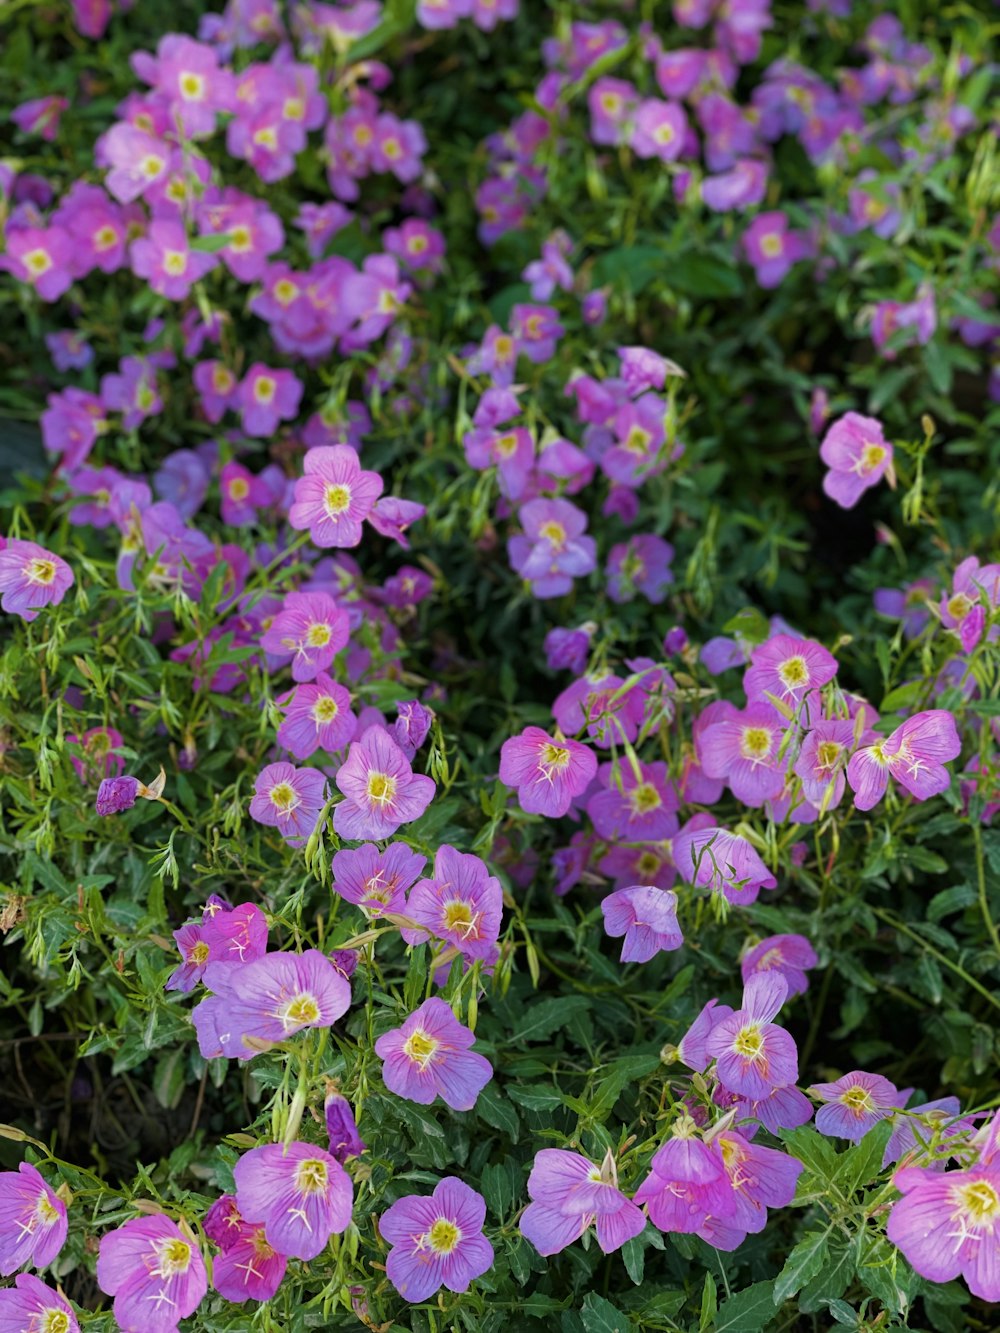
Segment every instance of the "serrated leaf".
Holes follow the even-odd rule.
[[[714,1326],[714,1333],[760,1333],[767,1325],[768,1321],[776,1317],[774,1295],[775,1281],[771,1280],[756,1283],[724,1301],[719,1309]]]
[[[807,1169],[821,1181],[828,1182],[833,1178],[838,1166],[838,1154],[830,1141],[809,1126],[802,1126],[795,1129],[779,1131],[779,1136],[786,1145],[790,1154],[802,1162]]]

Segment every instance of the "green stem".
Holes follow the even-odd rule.
[[[993,918],[987,893],[984,855],[980,823],[978,818],[973,815],[972,825],[977,873],[979,901],[984,921],[993,943],[996,954],[1000,957],[1000,933]]]
[[[871,908],[875,915],[897,930],[907,935],[940,962],[951,970],[985,998],[992,1005],[1000,1011],[1000,1000],[988,989],[972,977],[959,965],[954,962],[890,913],[878,908]]]

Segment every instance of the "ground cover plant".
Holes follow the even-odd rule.
[[[91,0],[15,0],[0,9],[0,856],[0,1333],[215,1330],[661,1330],[992,1329],[1000,1299],[1000,833],[1000,411],[994,5],[800,0],[386,0],[146,4]]]

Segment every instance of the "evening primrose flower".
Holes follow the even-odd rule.
[[[899,1248],[915,1271],[932,1282],[943,1283],[962,1275],[973,1294],[988,1302],[1000,1301],[1000,1266],[996,1263],[1000,1241],[1000,1172],[995,1167],[978,1165],[966,1170],[941,1172],[928,1168],[910,1167],[897,1171],[892,1181],[904,1194],[893,1206],[887,1224],[888,1239]]]
[[[263,911],[254,904],[248,903],[230,910],[214,910],[207,906],[200,920],[188,922],[172,933],[183,961],[165,982],[165,989],[188,993],[202,979],[206,968],[211,962],[247,963],[264,956],[267,947],[268,927]]]
[[[427,860],[404,843],[394,842],[381,851],[375,843],[367,843],[357,848],[340,850],[334,855],[332,863],[333,891],[347,901],[358,906],[370,917],[377,917],[384,913],[403,914],[406,909],[406,894],[423,870]]]
[[[280,612],[273,619],[261,639],[261,645],[265,652],[280,660],[290,658],[293,680],[309,681],[328,668],[349,639],[349,614],[325,592],[290,592],[285,598]]]
[[[15,1279],[14,1287],[0,1290],[0,1328],[7,1333],[79,1333],[79,1325],[72,1308],[62,1295],[49,1287],[34,1275],[22,1274]]]
[[[48,1185],[36,1167],[23,1161],[16,1172],[0,1172],[0,1275],[8,1276],[26,1264],[39,1268],[47,1267],[57,1256],[66,1238],[68,1224],[66,1205]]]
[[[402,1026],[384,1034],[375,1041],[375,1052],[383,1060],[382,1077],[388,1090],[407,1100],[428,1106],[438,1096],[455,1111],[473,1110],[480,1091],[492,1077],[493,1071],[489,1061],[470,1049],[475,1040],[475,1034],[456,1019],[449,1005],[439,998],[431,997],[406,1019]]]
[[[904,1105],[909,1094],[898,1090],[888,1079],[876,1074],[855,1070],[830,1083],[813,1084],[808,1090],[824,1103],[816,1114],[815,1125],[820,1133],[847,1139],[855,1143],[860,1142],[869,1129]]]
[[[36,619],[40,609],[49,605],[58,605],[74,582],[74,575],[68,564],[61,557],[33,542],[9,537],[0,551],[0,606],[6,612],[13,613],[30,622]]]
[[[435,785],[430,777],[415,774],[400,747],[384,728],[376,725],[370,727],[350,747],[347,759],[336,772],[335,783],[346,798],[334,808],[334,828],[341,837],[349,839],[381,839],[389,837],[404,823],[412,822],[423,814],[434,795]]]
[[[338,968],[320,951],[311,948],[302,953],[272,952],[247,963],[208,962],[202,980],[211,993],[196,1006],[192,1014],[201,1053],[207,1059],[223,1056],[248,1061],[262,1049],[262,1044],[285,1041],[303,1029],[329,1027],[348,1010],[351,999],[350,983]]]
[[[715,1140],[720,1150],[724,1169],[732,1188],[733,1211],[722,1221],[710,1215],[698,1230],[698,1234],[716,1249],[728,1251],[736,1249],[749,1234],[756,1234],[763,1230],[767,1221],[767,1209],[788,1206],[794,1197],[798,1178],[804,1168],[803,1163],[783,1152],[753,1143],[735,1130],[718,1133]]]
[[[785,634],[777,634],[751,649],[751,664],[744,676],[743,685],[748,701],[763,700],[769,694],[796,708],[809,691],[821,688],[835,676],[838,668],[837,659],[817,642]]]
[[[818,960],[814,948],[805,937],[797,934],[783,934],[769,937],[761,940],[743,955],[741,962],[742,978],[745,984],[755,975],[774,971],[783,977],[788,987],[788,999],[803,993],[809,988],[806,970],[817,966]]]
[[[495,960],[502,915],[503,894],[499,880],[490,874],[484,862],[474,854],[463,854],[446,844],[439,847],[435,856],[433,877],[420,880],[410,892],[405,914],[423,928],[416,930],[406,927],[402,931],[406,943],[415,944],[427,939],[427,934],[448,942],[468,959]]]
[[[312,1144],[296,1141],[286,1145],[270,1144],[252,1149],[243,1155],[233,1168],[238,1209],[243,1217],[263,1227],[267,1242],[277,1254],[307,1260],[315,1258],[325,1247],[331,1235],[342,1233],[351,1223],[353,1191],[349,1176],[331,1154]]]
[[[778,972],[755,974],[745,984],[741,1009],[714,1025],[706,1041],[706,1053],[716,1060],[716,1074],[723,1087],[736,1095],[758,1100],[768,1096],[774,1089],[794,1084],[798,1076],[798,1059],[795,1041],[789,1033],[772,1022],[788,995],[788,984]]]
[[[284,717],[276,735],[276,741],[299,759],[306,759],[318,749],[330,753],[337,752],[353,739],[357,728],[357,719],[351,708],[351,696],[347,689],[335,681],[324,671],[318,671],[313,680],[299,684],[291,694],[281,701]]]
[[[645,1218],[638,1206],[627,1198],[618,1187],[616,1165],[610,1150],[599,1167],[582,1155],[567,1150],[547,1148],[537,1151],[528,1181],[530,1203],[521,1216],[519,1230],[543,1256],[555,1255],[581,1237],[590,1225],[595,1225],[598,1244],[605,1254],[612,1253],[644,1230]]]
[[[355,450],[345,443],[310,448],[303,462],[304,474],[295,484],[294,501],[289,512],[289,523],[297,530],[309,530],[312,543],[321,548],[357,546],[361,539],[363,521],[368,516],[383,490],[383,479],[375,472],[362,470]]]
[[[288,763],[280,762],[265,767],[255,780],[254,794],[249,807],[250,816],[259,823],[276,828],[290,845],[298,846],[305,842],[314,830],[325,801],[326,779],[321,771],[310,768],[298,768]]]
[[[263,1225],[246,1222],[240,1215],[234,1195],[226,1195],[217,1200],[206,1215],[204,1224],[205,1232],[222,1250],[212,1261],[212,1281],[215,1288],[228,1302],[241,1303],[248,1299],[264,1301],[273,1297],[284,1276],[287,1266],[286,1256],[277,1253],[268,1242]]]
[[[601,904],[606,934],[615,937],[624,936],[621,962],[647,962],[661,951],[671,951],[680,947],[683,942],[683,936],[677,921],[677,898],[672,890],[648,886],[633,886],[618,890],[605,897]]]
[[[632,1199],[636,1205],[646,1204],[650,1220],[661,1230],[667,1232],[694,1233],[701,1229],[709,1216],[722,1220],[734,1214],[736,1204],[718,1144],[706,1144],[697,1135],[696,1125],[690,1117],[684,1116],[673,1126],[672,1135],[656,1152],[651,1160],[649,1172]]]
[[[826,494],[844,509],[855,506],[865,490],[875,485],[887,474],[892,480],[893,445],[885,440],[881,422],[850,411],[830,427],[820,447],[820,457],[829,469],[823,480],[823,488]]]
[[[583,744],[562,738],[554,738],[540,728],[530,725],[520,735],[508,739],[502,744],[499,774],[501,781],[517,789],[519,803],[524,811],[558,817],[567,812],[574,797],[583,793],[597,774],[597,761],[593,751]]]
[[[486,1272],[493,1264],[494,1250],[482,1233],[486,1209],[484,1198],[455,1177],[446,1177],[439,1182],[430,1196],[405,1196],[392,1205],[379,1219],[379,1232],[392,1247],[386,1261],[386,1274],[400,1295],[411,1303],[423,1302],[442,1286],[456,1293],[465,1292],[473,1280]]]
[[[114,1317],[123,1333],[175,1333],[179,1322],[194,1312],[207,1292],[207,1276],[202,1256],[191,1235],[166,1216],[159,1214],[134,1218],[101,1238],[97,1264],[97,1281],[101,1290],[114,1298]]]
[[[855,795],[854,806],[865,811],[876,805],[885,793],[890,775],[919,802],[947,790],[951,777],[943,765],[958,756],[961,746],[953,715],[947,710],[938,709],[920,712],[902,723],[889,737],[858,749],[851,758],[846,771],[847,781]]]

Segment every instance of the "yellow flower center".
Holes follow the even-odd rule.
[[[351,492],[348,486],[341,484],[332,484],[326,486],[324,493],[324,508],[329,517],[335,517],[347,511],[351,502]]]
[[[494,345],[494,349],[495,355],[501,359],[507,359],[511,357],[513,353],[513,341],[508,335],[502,335],[496,338]]]
[[[38,1200],[35,1209],[35,1217],[42,1226],[49,1227],[60,1221],[60,1213],[44,1194]]]
[[[173,276],[183,275],[187,266],[187,256],[183,251],[167,250],[163,258],[163,267],[165,272]]]
[[[650,783],[641,783],[633,789],[629,795],[629,801],[634,813],[639,814],[648,813],[662,806],[662,799],[656,788]]]
[[[666,145],[672,142],[676,136],[673,127],[668,123],[664,122],[659,125],[653,133],[653,138],[655,142],[661,145]]]
[[[296,1186],[300,1194],[315,1194],[325,1192],[328,1182],[328,1168],[322,1160],[316,1159],[305,1159],[298,1164],[295,1176]]]
[[[747,727],[742,730],[740,746],[743,757],[750,759],[764,759],[768,754],[771,747],[771,734],[766,728],[758,727]]]
[[[311,716],[318,725],[325,725],[331,722],[338,716],[340,709],[336,701],[331,696],[323,696],[316,701],[311,710]]]
[[[561,548],[566,542],[567,534],[563,525],[559,521],[552,519],[543,524],[540,529],[540,536],[547,540],[555,548]]]
[[[304,118],[305,112],[305,103],[301,98],[293,97],[285,100],[283,107],[283,118],[287,120],[296,121],[300,121]]]
[[[139,163],[139,169],[141,173],[151,180],[156,178],[163,170],[165,166],[165,160],[157,154],[151,153],[144,156]]]
[[[402,154],[402,149],[398,140],[394,138],[388,138],[383,143],[382,150],[385,156],[391,160],[397,160]]]
[[[208,959],[210,951],[209,946],[203,941],[197,941],[187,953],[186,957],[188,962],[199,966],[205,963]]]
[[[988,1181],[980,1179],[972,1183],[956,1187],[955,1191],[956,1201],[962,1213],[976,1226],[993,1223],[1000,1213],[1000,1196],[995,1189]]]
[[[228,490],[230,498],[237,501],[245,499],[249,495],[250,489],[249,481],[242,477],[236,477],[231,480],[228,485]]]
[[[236,253],[245,253],[252,249],[252,239],[250,229],[242,224],[232,229],[229,234],[229,248]]]
[[[30,560],[25,570],[25,574],[29,582],[45,586],[51,585],[56,574],[56,566],[54,561],[42,558],[35,558]]]
[[[754,1062],[761,1056],[764,1046],[764,1040],[759,1028],[755,1025],[749,1025],[744,1027],[738,1032],[733,1044],[733,1050],[743,1058]]]
[[[41,1311],[36,1317],[38,1321],[33,1327],[33,1333],[36,1327],[38,1333],[66,1333],[69,1328],[69,1318],[65,1312],[57,1308],[50,1307]]]
[[[273,126],[265,126],[256,131],[253,138],[256,145],[270,151],[275,151],[277,147],[277,135]]]
[[[648,454],[652,438],[649,432],[638,425],[633,425],[630,430],[622,446],[627,452],[639,457],[644,457]]]
[[[947,604],[947,610],[950,616],[959,621],[965,618],[968,613],[972,609],[973,603],[969,597],[963,593],[958,593],[951,597]]]
[[[396,793],[397,785],[396,779],[388,774],[377,772],[371,772],[368,777],[367,790],[367,795],[370,801],[385,804],[391,803]]]
[[[461,1231],[453,1222],[444,1218],[438,1218],[432,1225],[427,1235],[427,1239],[430,1246],[436,1253],[449,1254],[455,1249],[461,1238]]]
[[[422,254],[428,247],[428,239],[424,236],[419,234],[409,238],[408,247],[409,251],[413,254]]]
[[[548,773],[553,770],[560,771],[566,768],[570,761],[570,752],[568,748],[561,747],[549,741],[542,746],[539,757],[539,764]]]
[[[474,913],[469,902],[462,900],[452,900],[444,905],[442,916],[445,929],[460,935],[465,939],[476,932],[478,914]]]
[[[783,241],[780,233],[766,233],[760,239],[760,250],[765,257],[771,259],[779,257],[782,253],[783,249]]]
[[[282,1012],[282,1022],[285,1027],[300,1026],[316,1022],[320,1017],[321,1013],[320,1008],[316,1000],[311,994],[303,993],[294,998],[286,1004]]]
[[[801,656],[794,656],[785,660],[778,668],[778,675],[787,688],[797,688],[809,684],[810,676],[805,659]]]
[[[204,97],[205,82],[203,77],[192,72],[184,72],[179,79],[179,88],[185,100],[200,100]]]
[[[660,858],[653,852],[647,851],[640,856],[636,864],[640,875],[644,881],[649,879],[659,871],[661,864]]]
[[[860,469],[863,475],[873,471],[882,461],[886,455],[886,449],[882,446],[868,441],[863,448],[860,460]]]
[[[257,401],[262,404],[267,404],[271,402],[275,395],[277,384],[273,377],[269,376],[261,376],[255,381],[254,388],[254,395]]]
[[[47,251],[41,248],[37,248],[27,252],[23,257],[23,262],[29,273],[38,278],[53,267],[53,260]]]
[[[274,295],[281,305],[287,305],[296,299],[299,293],[298,287],[295,283],[288,279],[282,279],[275,284]]]
[[[319,648],[327,646],[331,642],[332,632],[330,626],[324,622],[317,622],[309,626],[306,636],[306,645],[312,648]]]
[[[844,747],[838,742],[828,740],[819,743],[817,750],[817,762],[819,767],[825,769],[832,769]]]
[[[93,237],[93,244],[96,251],[101,252],[108,250],[116,244],[118,237],[114,228],[110,225],[105,225],[97,230]]]
[[[299,799],[293,787],[289,783],[283,782],[275,785],[270,791],[270,799],[275,808],[283,812],[288,812],[294,809],[299,803]]]
[[[874,1107],[869,1093],[863,1086],[856,1085],[843,1092],[838,1100],[857,1117],[873,1111]]]
[[[158,1261],[155,1275],[162,1277],[170,1277],[187,1272],[192,1259],[192,1248],[188,1243],[180,1239],[156,1240],[153,1245]]]
[[[495,446],[497,454],[504,458],[508,458],[514,455],[519,441],[515,433],[507,433],[498,439]]]
[[[423,1070],[433,1058],[439,1046],[439,1042],[422,1030],[418,1028],[409,1035],[403,1045],[403,1053]]]

